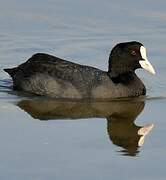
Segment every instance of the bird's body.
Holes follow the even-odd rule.
[[[75,98],[79,99],[86,98],[99,99],[127,97],[133,97],[143,95],[145,95],[146,90],[144,85],[140,79],[137,76],[134,71],[129,70],[121,72],[117,74],[116,70],[114,71],[110,68],[108,72],[89,66],[81,65],[58,58],[54,56],[42,53],[38,53],[33,55],[29,60],[22,64],[17,67],[10,69],[5,69],[5,71],[9,73],[13,80],[13,85],[14,89],[24,91],[38,95],[53,97],[58,98]]]

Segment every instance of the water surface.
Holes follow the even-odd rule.
[[[166,144],[165,140],[166,132],[165,110],[166,100],[166,64],[165,60],[166,50],[165,44],[166,40],[165,36],[166,26],[165,22],[166,16],[166,2],[162,0],[154,1],[147,0],[143,1],[123,1],[93,0],[89,1],[73,0],[43,0],[37,1],[8,0],[4,1],[0,1],[0,78],[0,138],[1,145],[0,162],[0,179],[22,179],[44,179],[113,179],[117,180],[122,179],[165,179]],[[53,99],[39,98],[22,93],[13,91],[10,87],[12,82],[9,77],[2,69],[8,67],[12,67],[21,63],[37,52],[43,52],[53,54],[62,58],[83,64],[91,65],[104,70],[107,69],[109,53],[111,49],[117,42],[136,40],[142,42],[147,48],[149,59],[156,69],[156,75],[152,76],[142,70],[138,70],[137,73],[147,87],[147,97],[143,98],[135,99],[116,100],[108,102],[86,102],[62,101]]]

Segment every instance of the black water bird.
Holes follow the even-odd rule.
[[[146,94],[146,89],[142,81],[138,77],[135,72],[135,69],[142,68],[148,71],[153,74],[156,74],[152,66],[148,60],[146,55],[146,51],[145,47],[141,43],[134,41],[131,42],[119,43],[112,50],[110,54],[109,61],[109,66],[108,71],[104,71],[93,67],[82,65],[67,61],[51,55],[40,53],[35,54],[29,59],[24,63],[14,68],[8,69],[4,69],[13,79],[13,89],[24,91],[38,95],[59,98],[75,98],[80,99],[84,98],[101,99],[115,98],[126,97],[134,97],[144,95]]]

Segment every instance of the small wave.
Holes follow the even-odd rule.
[[[6,91],[7,90],[8,92],[9,88],[11,91],[12,84],[12,80],[10,79],[3,79],[5,80],[0,80],[0,91],[3,92],[1,91]]]
[[[166,96],[162,95],[160,96],[148,96],[144,99],[147,100],[157,100],[166,99]]]

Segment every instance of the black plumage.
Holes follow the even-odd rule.
[[[13,88],[19,90],[26,91],[34,94],[47,96],[59,98],[94,98],[92,99],[104,98],[134,97],[136,96],[145,95],[146,92],[145,87],[141,80],[139,79],[135,73],[136,68],[141,68],[141,67],[138,61],[142,59],[140,51],[140,47],[143,46],[141,43],[133,41],[134,42],[129,42],[117,44],[112,50],[109,59],[109,66],[108,71],[103,71],[99,69],[92,67],[78,64],[68,61],[59,58],[54,56],[42,53],[38,53],[32,56],[29,60],[22,64],[17,67],[10,69],[3,69],[13,78]]]

